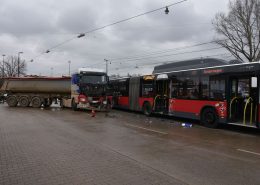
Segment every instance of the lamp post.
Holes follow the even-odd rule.
[[[24,53],[22,52],[18,52],[18,68],[17,66],[18,72],[18,78],[20,75],[20,54]]]
[[[106,59],[103,60],[106,62],[106,73],[108,76],[108,60]]]
[[[70,67],[71,61],[70,60],[68,61],[69,67],[69,77],[71,73],[70,72]]]
[[[4,74],[4,60],[5,54],[1,55],[3,56],[3,62],[2,73],[2,77],[6,76]]]

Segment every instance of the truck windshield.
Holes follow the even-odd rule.
[[[106,76],[104,75],[100,76],[102,75],[95,75],[97,76],[93,75],[88,75],[86,76],[82,76],[80,79],[80,83],[84,83],[97,84],[102,84],[106,83]]]

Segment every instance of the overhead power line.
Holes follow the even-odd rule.
[[[164,7],[168,7],[168,8],[170,7],[184,2],[188,0],[181,0],[183,1],[176,2],[162,7],[152,10],[136,15],[125,19],[120,20],[110,24],[97,28],[90,30],[86,32],[83,32],[86,34],[94,32],[108,27],[124,22],[137,18],[141,16],[155,12],[161,10],[166,8]]]
[[[205,45],[212,44],[216,42],[217,41],[208,41],[210,42],[206,42],[198,43],[193,45],[189,45],[181,47],[164,50],[161,50],[153,52],[144,52],[146,53],[142,55],[141,53],[136,55],[129,56],[123,57],[107,59],[113,64],[114,63],[119,63],[126,62],[121,60],[131,61],[129,60],[134,59],[139,59],[141,57],[146,57],[159,54],[170,52],[181,50],[185,50],[186,49],[195,47]],[[104,64],[103,60],[102,62],[97,62],[99,63],[92,64],[86,67],[90,67],[99,65]],[[154,57],[148,57],[151,58],[156,58]],[[218,40],[221,41],[223,40]]]
[[[162,64],[166,64],[176,62],[174,61],[158,61],[158,62],[146,64],[142,64],[137,66],[135,65],[129,66],[126,70],[126,67],[119,69],[119,67],[110,68],[110,70],[115,71],[124,71],[128,70],[129,72],[129,68],[141,68],[149,66],[159,65]],[[192,58],[194,59],[198,59],[202,58],[202,59],[211,57],[220,56],[227,56],[224,58],[229,58],[233,56],[229,53],[221,53],[219,54],[210,55],[198,57]],[[185,60],[189,60],[187,59],[183,59],[183,61]]]
[[[139,58],[130,59],[124,60],[124,62],[135,61],[143,60],[145,59],[149,59],[160,58],[172,56],[176,55],[187,54],[199,52],[208,51],[220,49],[223,49],[223,47],[213,47],[215,48],[210,48],[206,49],[196,50],[183,52],[170,54],[164,55],[155,56],[151,56]],[[115,61],[117,62],[112,62],[114,63],[123,62],[121,61]]]
[[[108,24],[104,26],[98,27],[85,32],[83,32],[64,41],[58,44],[51,47],[41,54],[34,57],[34,59],[46,53],[48,53],[52,50],[61,46],[69,42],[70,42],[75,39],[83,37],[87,34],[100,30],[104,29],[108,27],[114,26],[114,25],[122,23],[139,17],[155,12],[161,10],[166,8],[164,7],[168,7],[168,8],[175,5],[180,4],[188,0],[182,0],[177,2],[176,2],[159,8],[142,13],[128,18],[124,19]]]
[[[134,59],[140,57],[144,57],[154,55],[165,53],[181,50],[190,48],[204,45],[213,44],[217,41],[210,41],[208,42],[204,42],[192,45],[189,45],[181,47],[169,49],[156,51],[152,52],[147,52],[144,54],[135,55],[126,57],[122,57],[109,59],[110,61],[125,60],[130,59]]]

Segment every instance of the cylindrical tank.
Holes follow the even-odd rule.
[[[59,94],[70,94],[71,92],[71,78],[69,77],[25,77],[21,78],[6,78],[1,88],[1,91],[3,91],[15,93],[38,93]]]

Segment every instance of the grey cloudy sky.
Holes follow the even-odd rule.
[[[109,70],[110,74],[145,73],[151,73],[153,65],[167,61],[174,61],[226,53],[226,51],[217,49],[209,51],[181,54],[179,53],[218,47],[215,45],[209,45],[168,52],[163,52],[169,49],[178,48],[204,42],[210,41],[216,36],[212,27],[211,22],[215,14],[220,11],[227,12],[228,0],[190,0],[169,8],[170,12],[167,16],[161,11],[150,14],[104,29],[89,34],[85,37],[71,41],[53,50],[49,54],[38,55],[54,46],[72,37],[76,37],[80,33],[123,19],[179,1],[175,0],[103,0],[88,1],[81,0],[0,0],[1,4],[0,9],[0,54],[12,55],[17,56],[18,51],[23,51],[21,58],[26,60],[28,64],[27,74],[50,75],[52,67],[55,75],[68,74],[68,62],[70,59],[72,71],[79,67],[89,66],[100,68],[105,68],[104,58],[110,59]],[[154,55],[150,55],[158,51],[160,54]],[[138,55],[137,59],[133,61],[133,57]],[[33,58],[34,62],[28,62]],[[224,55],[218,57],[229,57]]]

